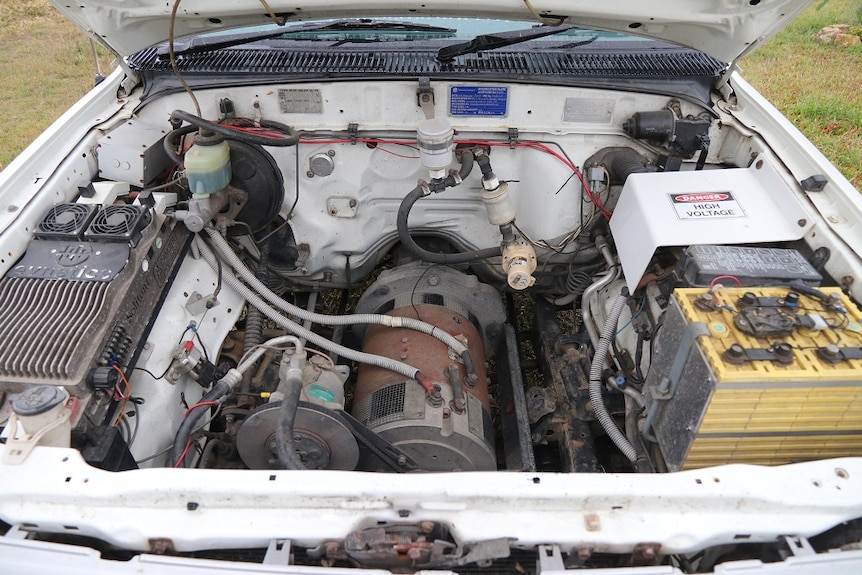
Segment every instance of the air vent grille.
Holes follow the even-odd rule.
[[[82,233],[90,221],[96,209],[95,205],[71,203],[64,203],[53,206],[37,226],[34,235],[41,238],[68,239],[79,239]]]
[[[344,50],[288,51],[272,49],[247,49],[235,48],[207,53],[186,55],[179,59],[180,71],[191,73],[296,74],[321,75],[330,78],[336,75],[348,76],[367,74],[445,75],[454,73],[507,74],[541,76],[568,76],[584,78],[668,78],[715,77],[727,68],[725,64],[703,53],[681,48],[662,48],[638,53],[624,52],[509,52],[497,51],[458,57],[451,63],[438,63],[435,51],[368,51]],[[149,48],[130,57],[130,64],[139,71],[171,73],[170,61],[158,58],[157,48]]]
[[[110,205],[99,211],[84,234],[87,239],[94,240],[117,241],[130,241],[137,235],[146,224],[144,208],[125,204]]]

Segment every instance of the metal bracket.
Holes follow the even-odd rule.
[[[220,302],[218,300],[213,298],[212,294],[205,296],[196,291],[191,293],[185,305],[185,307],[189,313],[195,316],[201,315],[207,310],[218,306]]]
[[[266,553],[262,562],[264,564],[285,566],[290,564],[291,541],[287,539],[276,539],[269,542]]]
[[[828,363],[835,364],[845,361],[862,359],[862,348],[856,347],[840,347],[833,345],[817,348],[817,354],[819,358]]]
[[[351,142],[351,145],[355,145],[358,137],[358,123],[348,123],[348,136]]]
[[[784,536],[783,538],[793,556],[805,556],[816,555],[817,553],[813,548],[807,538],[801,537]]]
[[[517,128],[508,128],[508,141],[510,149],[515,149],[517,141],[519,137],[519,132]]]
[[[662,402],[671,399],[674,395],[680,380],[691,350],[695,344],[698,336],[707,336],[711,333],[703,322],[692,322],[686,326],[671,368],[669,375],[660,380],[656,390],[652,392],[654,400],[650,407],[643,429],[642,434],[648,441],[657,442],[657,439],[651,430],[652,424],[658,412],[658,408]]]
[[[791,345],[783,342],[775,342],[767,348],[745,348],[738,344],[733,344],[722,354],[722,358],[730,364],[739,365],[749,362],[758,361],[769,361],[785,365],[792,364],[794,359]]]
[[[565,565],[559,545],[538,545],[538,555],[536,571],[537,575],[541,575],[544,571],[565,571]]]
[[[418,78],[419,86],[417,90],[417,105],[422,109],[427,120],[434,119],[434,114],[435,98],[433,89],[430,85],[430,78],[426,77],[422,77]]]

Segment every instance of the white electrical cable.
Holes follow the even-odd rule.
[[[376,366],[393,371],[411,379],[416,379],[418,369],[405,363],[381,356],[360,352],[335,343],[307,329],[285,317],[232,274],[223,274],[223,281],[236,291],[250,303],[256,307],[267,317],[296,336],[334,353],[351,360]],[[213,270],[217,272],[218,266],[215,255],[200,237],[195,237],[195,246],[199,251],[201,256]]]
[[[335,325],[375,324],[390,327],[401,327],[421,332],[431,336],[446,344],[453,352],[460,356],[467,350],[467,346],[446,331],[418,319],[378,314],[356,314],[336,316],[316,313],[293,305],[281,298],[260,281],[251,270],[249,270],[218,231],[208,226],[206,231],[218,256],[227,264],[235,270],[245,283],[272,305],[290,315],[300,319],[323,325]]]

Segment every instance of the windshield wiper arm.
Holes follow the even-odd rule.
[[[571,25],[561,25],[557,26],[544,26],[522,30],[511,31],[477,36],[469,41],[455,44],[441,48],[436,55],[439,62],[448,62],[458,56],[476,53],[481,51],[494,49],[517,44],[535,39],[560,33],[575,28]]]
[[[252,33],[200,37],[174,42],[174,52],[177,56],[217,50],[264,40],[280,38],[289,38],[293,35],[300,35],[318,32],[363,31],[420,32],[454,34],[457,30],[437,26],[407,22],[381,21],[366,19],[356,19],[352,20],[340,20],[331,22],[303,24],[289,27]],[[169,48],[167,44],[158,49],[158,57],[163,59],[169,57]]]

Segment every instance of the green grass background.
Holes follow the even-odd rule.
[[[786,115],[850,180],[857,189],[862,189],[862,46],[842,47],[817,43],[812,36],[822,27],[837,23],[860,25],[858,11],[862,10],[862,0],[818,0],[787,28],[741,63],[744,76]],[[95,71],[90,43],[86,36],[54,10],[46,0],[0,0],[0,159],[1,170],[30,142],[63,112],[92,87]],[[109,70],[109,58],[102,52],[102,70]]]

